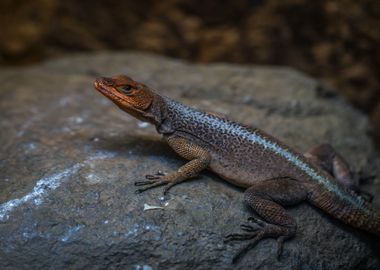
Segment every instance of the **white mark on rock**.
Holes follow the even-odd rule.
[[[59,106],[62,107],[66,107],[68,104],[72,102],[72,97],[68,96],[66,96],[62,98],[58,101]]]
[[[67,133],[72,132],[72,130],[68,127],[62,127],[61,130],[62,132]]]
[[[150,236],[153,239],[157,241],[161,238],[161,228],[158,226],[151,224],[141,225],[143,224],[137,224],[135,223],[131,229],[125,233],[124,232],[124,237],[126,237],[127,238],[132,236],[135,237],[140,234],[146,232],[151,232],[154,234]]]
[[[145,264],[143,265],[134,265],[134,268],[132,269],[137,270],[153,270],[153,268],[149,265],[145,265]]]
[[[16,136],[19,137],[23,136],[28,128],[32,125],[31,124],[37,120],[39,120],[39,117],[37,116],[33,116],[31,117],[22,124],[19,131],[17,132]]]
[[[147,122],[139,122],[138,125],[139,128],[147,128],[149,125],[149,123]]]
[[[38,234],[37,232],[24,232],[23,231],[22,236],[27,239],[31,239],[39,235]]]
[[[105,151],[98,151],[95,155],[90,157],[82,163],[78,163],[60,172],[47,177],[41,179],[37,181],[36,185],[34,186],[33,191],[20,198],[14,199],[4,203],[0,204],[0,221],[4,221],[9,219],[9,213],[13,211],[13,209],[22,205],[30,201],[37,206],[43,203],[44,198],[46,197],[48,192],[54,190],[60,186],[62,182],[79,171],[79,169],[86,165],[90,166],[91,168],[95,165],[91,161],[95,160],[111,158],[115,157],[117,153]],[[100,179],[97,175],[89,173],[91,174],[86,175],[86,179],[95,182]],[[4,181],[8,182],[9,180],[7,177]]]
[[[152,205],[144,204],[144,208],[143,211],[153,210],[160,209],[164,209],[164,208],[160,206],[156,206]]]
[[[87,181],[94,184],[99,183],[103,180],[97,175],[93,173],[90,173],[85,176],[85,177]],[[89,164],[92,165],[94,164]]]
[[[28,143],[24,145],[25,151],[27,153],[31,152],[37,148],[37,144],[33,142],[29,143]]]
[[[153,225],[148,225],[150,224],[146,225],[145,225],[144,229],[147,231],[153,232],[154,234],[152,238],[156,241],[160,240],[161,236],[161,228],[159,226]]]
[[[96,174],[95,170],[97,166],[96,161],[98,160],[111,159],[116,157],[117,153],[116,152],[104,151],[96,151],[95,153],[90,156],[85,160],[82,162],[90,168],[89,173],[85,175],[86,180],[90,183],[93,184],[101,183],[104,178],[103,176],[98,176],[100,175]]]
[[[127,238],[131,236],[137,236],[138,234],[139,226],[138,224],[134,224],[132,229],[131,229],[125,233],[124,234],[125,237]]]
[[[133,269],[136,270],[153,270],[153,267],[147,264],[140,265],[138,264],[134,266]]]
[[[47,177],[41,179],[37,181],[36,185],[34,186],[33,191],[20,198],[11,200],[0,205],[0,221],[8,220],[9,216],[9,213],[13,211],[13,209],[22,205],[30,201],[31,201],[36,205],[40,205],[43,201],[44,197],[46,197],[49,191],[54,190],[60,186],[63,181],[78,172],[83,165],[81,164],[76,164],[60,172]]]
[[[76,116],[74,117],[70,117],[69,120],[70,122],[76,124],[80,124],[84,122],[84,119],[82,117]]]
[[[115,152],[105,151],[97,151],[94,155],[89,157],[89,160],[94,160],[105,159],[112,158],[116,157],[117,154]]]
[[[61,239],[62,242],[66,242],[70,240],[70,239],[73,235],[81,230],[84,226],[85,225],[78,225],[70,228],[69,229]]]

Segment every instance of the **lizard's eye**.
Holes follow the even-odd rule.
[[[125,85],[121,87],[120,86],[119,90],[124,93],[128,95],[129,94],[131,94],[132,87],[129,85]]]

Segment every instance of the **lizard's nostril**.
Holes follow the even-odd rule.
[[[94,82],[95,87],[96,87],[100,85],[102,81],[102,78],[96,78]]]
[[[114,80],[110,78],[105,77],[101,77],[96,79],[96,83],[103,83],[104,85],[113,86],[114,84]]]

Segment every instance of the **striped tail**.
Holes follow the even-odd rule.
[[[347,190],[340,186],[340,193],[345,193],[344,197],[336,195],[335,193],[326,189],[319,185],[313,190],[308,199],[310,203],[328,213],[332,216],[349,225],[366,231],[380,237],[380,215],[370,204],[349,190]]]

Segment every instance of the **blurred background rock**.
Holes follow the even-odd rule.
[[[85,0],[81,1],[67,0],[0,0],[0,65],[23,65],[30,64],[50,58],[81,51],[114,50],[136,50],[152,52],[185,59],[195,62],[226,62],[252,64],[287,65],[303,71],[320,79],[325,87],[333,89],[345,97],[357,107],[369,114],[375,127],[378,141],[380,136],[380,1],[368,0],[321,0],[317,1],[299,0],[256,0],[214,1],[187,0],[147,1]]]

